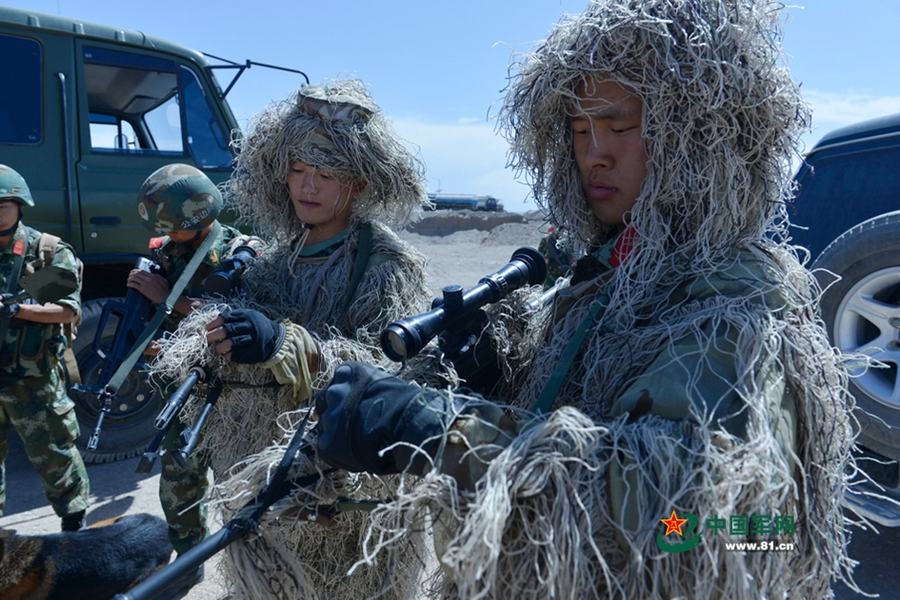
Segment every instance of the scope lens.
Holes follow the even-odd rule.
[[[391,349],[395,354],[397,356],[402,358],[400,359],[405,359],[407,355],[407,350],[406,345],[400,336],[394,330],[387,330],[387,339]]]

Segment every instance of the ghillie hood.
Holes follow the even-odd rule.
[[[238,151],[234,174],[226,189],[226,199],[239,213],[241,222],[252,223],[265,239],[293,238],[303,230],[295,215],[286,182],[291,162],[298,161],[332,173],[348,182],[365,182],[365,188],[353,201],[352,210],[354,222],[378,221],[390,226],[402,227],[408,222],[412,210],[428,203],[424,182],[424,168],[420,160],[405,147],[403,141],[394,131],[387,117],[370,96],[363,83],[357,80],[335,80],[319,85],[305,87],[283,101],[270,105],[254,118],[246,135],[235,143]]]

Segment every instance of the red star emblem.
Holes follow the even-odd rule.
[[[687,523],[688,519],[680,519],[678,518],[675,510],[673,509],[671,516],[667,519],[661,519],[661,522],[666,525],[667,529],[664,535],[668,535],[674,532],[681,536],[683,535],[681,529],[684,524]]]

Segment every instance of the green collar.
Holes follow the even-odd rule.
[[[314,257],[327,257],[334,253],[340,245],[342,245],[346,239],[348,234],[348,229],[346,229],[329,239],[313,245],[308,245],[303,247],[300,252],[300,256],[305,258]]]

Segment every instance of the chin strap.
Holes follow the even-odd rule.
[[[4,237],[13,234],[17,230],[18,226],[21,221],[21,216],[12,227],[5,230],[0,231],[0,237]]]

